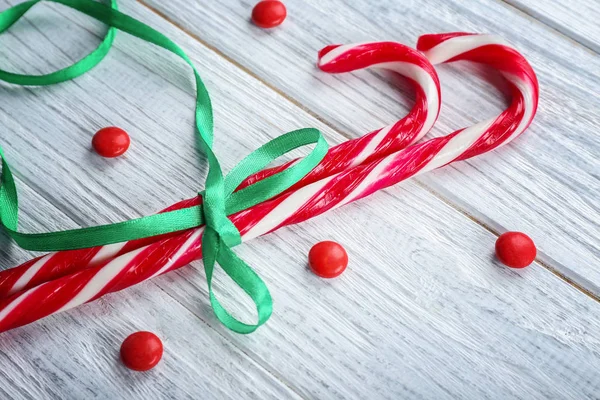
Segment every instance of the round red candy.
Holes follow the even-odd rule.
[[[504,264],[512,268],[523,268],[528,266],[535,260],[537,251],[533,240],[528,236],[520,232],[506,232],[497,239],[495,247],[498,259]]]
[[[140,331],[132,334],[126,338],[121,346],[120,353],[121,359],[125,366],[133,370],[140,371],[146,371],[156,366],[162,357],[163,351],[163,346],[161,340],[153,333],[144,331]]]
[[[344,248],[338,243],[331,241],[323,241],[314,245],[309,252],[309,265],[312,271],[317,275],[323,278],[333,278],[339,276],[346,268],[348,264],[348,256]]]
[[[117,127],[107,127],[98,131],[94,136],[92,140],[92,145],[96,152],[103,157],[110,158],[118,157],[126,152],[130,145],[130,137],[125,131]]]
[[[281,1],[275,0],[263,0],[256,4],[252,11],[252,21],[258,26],[264,28],[272,28],[281,24],[286,17],[287,13],[285,5]]]

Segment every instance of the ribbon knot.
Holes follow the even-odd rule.
[[[227,218],[225,207],[225,202],[218,202],[217,204],[211,199],[205,196],[204,192],[200,192],[199,195],[203,198],[202,205],[202,211],[205,222],[205,231],[210,229],[217,233],[219,240],[223,241],[228,247],[233,247],[241,243],[241,238],[240,233],[233,223]],[[228,196],[222,195],[223,199],[227,200]]]
[[[300,129],[283,135],[269,142],[246,157],[221,181],[217,176],[215,184],[211,181],[209,186],[210,173],[207,179],[207,188],[201,195],[203,199],[203,211],[206,223],[202,239],[202,253],[211,304],[217,318],[230,329],[239,333],[251,333],[268,320],[272,312],[272,298],[265,284],[246,262],[239,258],[230,248],[242,242],[240,233],[233,223],[227,218],[228,214],[243,210],[280,194],[300,180],[320,162],[327,152],[328,147],[320,132],[315,129]],[[233,317],[218,301],[212,289],[212,282],[215,264],[220,265],[227,275],[247,293],[256,305],[258,320],[256,324],[246,324]],[[235,191],[247,178],[263,169],[276,159],[297,148],[312,143],[317,144],[309,155],[289,168],[239,190]]]
[[[231,330],[241,333],[251,333],[268,320],[272,311],[272,298],[262,279],[230,249],[243,241],[240,233],[227,216],[246,209],[280,194],[288,189],[315,168],[327,153],[328,147],[321,133],[315,129],[301,129],[287,133],[272,140],[253,152],[243,160],[225,177],[212,147],[213,139],[213,114],[209,94],[192,62],[181,48],[161,33],[117,10],[116,0],[110,0],[111,8],[91,0],[49,0],[77,10],[110,26],[100,46],[84,58],[68,67],[50,74],[38,76],[21,75],[0,70],[0,80],[19,85],[50,85],[78,77],[96,66],[107,54],[112,44],[116,28],[178,55],[191,67],[195,79],[196,97],[196,130],[199,148],[207,156],[208,168],[204,191],[199,194],[204,199],[201,205],[103,226],[37,234],[18,233],[18,197],[13,175],[1,149],[2,169],[0,177],[0,222],[5,231],[24,249],[39,251],[54,251],[80,249],[138,239],[205,226],[202,238],[202,251],[211,304],[218,319]],[[258,315],[257,324],[246,324],[236,319],[224,309],[213,293],[212,280],[216,263],[255,301]],[[289,168],[236,191],[247,178],[263,169],[276,159],[293,150],[309,144],[317,144],[309,154]],[[40,0],[32,0],[18,5],[0,13],[0,33],[9,28]]]

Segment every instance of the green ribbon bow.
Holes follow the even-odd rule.
[[[0,178],[0,222],[7,233],[24,249],[40,251],[52,251],[78,249],[144,238],[206,225],[202,240],[203,259],[212,307],[218,319],[231,330],[240,333],[251,333],[267,321],[272,312],[272,299],[264,281],[244,262],[230,248],[241,243],[240,233],[227,216],[267,200],[283,192],[301,179],[320,163],[329,148],[321,133],[315,129],[301,129],[287,133],[269,142],[247,156],[225,177],[212,147],[213,139],[213,114],[209,94],[192,62],[180,47],[162,34],[139,21],[118,11],[116,0],[110,0],[110,7],[90,0],[49,0],[77,10],[110,26],[103,40],[97,48],[87,56],[69,67],[46,75],[39,76],[21,75],[0,70],[0,80],[19,85],[50,85],[76,78],[96,66],[108,53],[118,29],[163,48],[179,56],[192,68],[196,86],[196,124],[198,145],[207,158],[209,167],[205,183],[205,190],[199,194],[203,199],[203,204],[196,206],[118,223],[88,228],[37,234],[18,233],[18,198],[13,176],[0,147],[2,170]],[[212,290],[213,271],[217,263],[254,300],[259,318],[256,324],[245,324],[230,315],[216,298]],[[299,147],[316,143],[314,149],[299,162],[285,170],[237,191],[234,190],[249,176],[261,170],[277,158]],[[22,3],[0,13],[0,33],[5,31],[41,0],[34,0]]]

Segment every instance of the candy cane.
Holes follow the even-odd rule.
[[[240,231],[244,241],[272,231],[282,226],[300,222],[363,197],[415,175],[447,164],[453,161],[466,159],[506,144],[524,131],[531,122],[537,108],[538,94],[537,80],[531,67],[518,52],[495,36],[453,34],[424,36],[418,44],[434,62],[447,62],[462,59],[485,63],[495,67],[508,79],[513,95],[511,105],[498,117],[455,132],[445,137],[435,138],[317,181],[235,214],[231,218]],[[201,236],[204,228],[197,228],[122,255],[102,266],[90,268],[43,284],[0,301],[0,331],[7,330],[96,299],[107,293],[117,291],[185,265],[201,256]],[[324,53],[320,64],[325,68],[344,47],[336,47]]]
[[[358,70],[370,67],[387,69],[398,73],[407,78],[414,84],[416,91],[416,99],[415,106],[404,118],[393,124],[356,139],[345,142],[332,148],[322,162],[309,174],[289,190],[293,190],[376,158],[387,155],[413,144],[425,135],[432,127],[439,113],[440,105],[440,92],[439,81],[434,68],[421,53],[401,44],[392,42],[380,42],[347,46],[331,46],[323,50],[323,54],[332,49],[337,47],[339,55],[325,65],[321,64],[321,68],[330,73],[338,73]],[[177,235],[173,234],[80,250],[57,252],[34,259],[14,268],[0,272],[0,298],[83,269],[100,265],[117,256],[139,248],[161,239]],[[267,177],[292,165],[296,161],[291,161],[279,167],[267,169],[249,178],[240,188]],[[195,198],[180,202],[163,211],[169,211],[199,204],[199,199]]]

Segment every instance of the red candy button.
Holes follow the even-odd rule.
[[[323,241],[314,245],[309,252],[309,265],[312,271],[317,275],[323,278],[333,278],[339,276],[346,268],[348,264],[348,256],[344,248],[338,243],[331,241]]]
[[[532,263],[536,256],[536,248],[532,239],[523,233],[519,232],[506,232],[497,239],[495,247],[497,256],[500,261],[511,268],[522,268],[526,267]]]
[[[94,136],[92,141],[92,145],[96,152],[100,155],[107,158],[112,158],[117,157],[125,153],[129,147],[130,143],[130,136],[123,130],[116,127],[107,127],[98,131]]]
[[[163,351],[163,346],[161,340],[153,333],[144,331],[140,331],[132,334],[126,338],[121,346],[120,353],[121,359],[125,366],[133,370],[140,371],[146,371],[156,366],[162,357]]]
[[[252,21],[258,26],[264,28],[272,28],[281,24],[286,17],[287,13],[285,5],[281,1],[275,0],[263,0],[256,4],[252,11]]]

